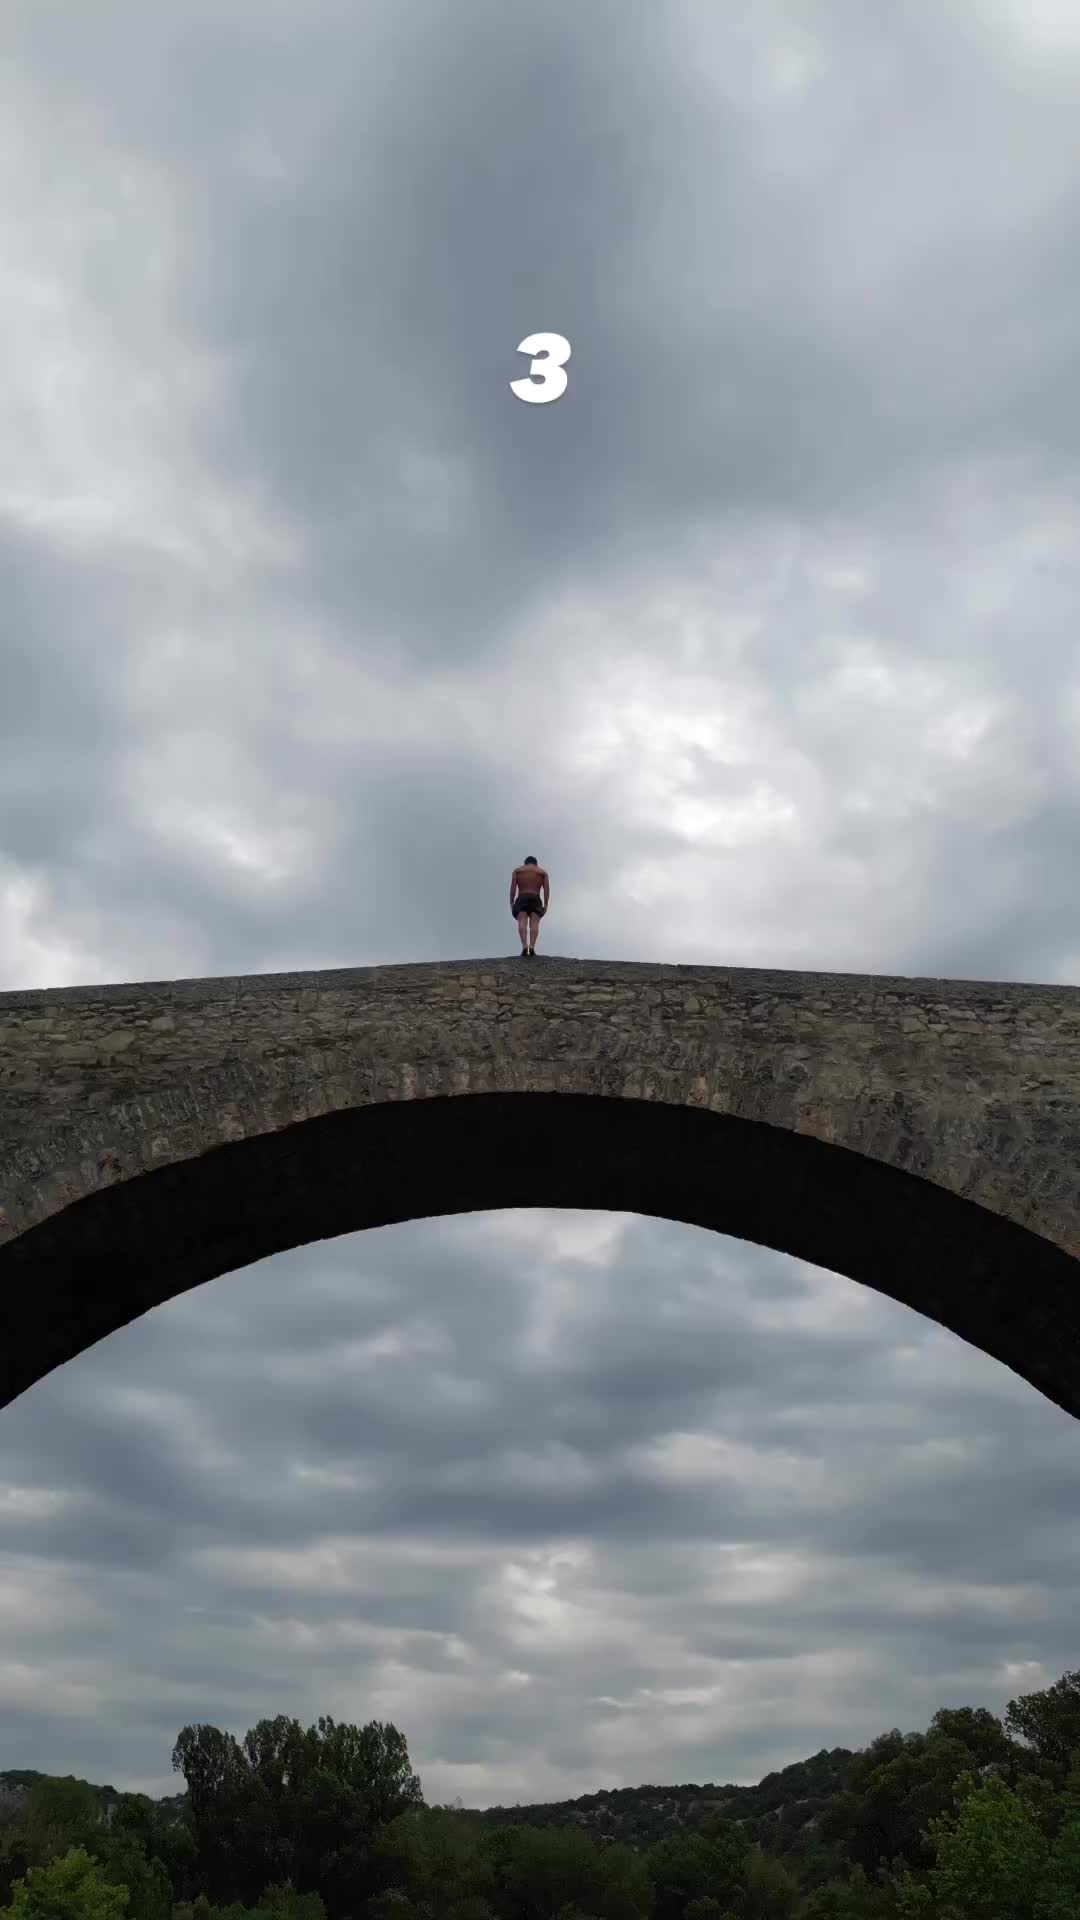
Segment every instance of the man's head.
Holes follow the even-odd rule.
[[[536,856],[527,856],[522,864],[525,866],[530,866],[534,867],[538,866],[538,862]]]

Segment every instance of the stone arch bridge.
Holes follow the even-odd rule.
[[[534,964],[498,960],[0,994],[0,1407],[89,1345],[166,1299],[224,1272],[309,1241],[415,1217],[534,1205],[640,1212],[697,1224],[782,1250],[882,1290],[998,1358],[1064,1409],[1080,1413],[1080,990],[1055,987],[572,961],[543,956]]]

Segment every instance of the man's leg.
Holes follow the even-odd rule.
[[[526,953],[528,949],[529,916],[523,912],[517,915],[517,922],[521,943],[522,952]]]
[[[529,922],[531,934],[531,943],[533,951],[535,951],[540,925],[540,916],[534,912],[529,918]]]

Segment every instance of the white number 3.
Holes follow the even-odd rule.
[[[554,333],[541,332],[526,337],[517,348],[518,353],[546,356],[542,358],[533,357],[529,377],[522,377],[509,383],[513,392],[520,400],[535,404],[543,404],[556,400],[566,390],[568,378],[563,365],[571,356],[571,346],[564,337]]]

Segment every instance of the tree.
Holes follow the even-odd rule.
[[[645,1858],[630,1847],[619,1843],[612,1843],[597,1851],[601,1885],[595,1899],[597,1920],[640,1920],[652,1912],[652,1887]]]
[[[233,1736],[207,1724],[184,1727],[178,1735],[172,1757],[173,1768],[183,1774],[187,1791],[190,1816],[195,1828],[207,1817],[214,1817],[226,1801],[237,1794],[246,1782],[248,1771],[246,1757]]]
[[[57,1778],[46,1776],[34,1784],[27,1797],[25,1813],[20,1825],[28,1858],[33,1865],[43,1865],[74,1848],[89,1834],[97,1834],[105,1830],[105,1819],[100,1794],[89,1783],[69,1777]]]
[[[333,1916],[351,1913],[379,1889],[369,1864],[372,1845],[380,1827],[410,1807],[424,1806],[419,1779],[411,1770],[405,1738],[391,1725],[372,1722],[361,1728],[325,1717],[304,1731],[297,1722],[283,1716],[258,1722],[240,1745],[233,1736],[206,1725],[184,1727],[178,1737],[172,1761],[186,1779],[197,1874],[220,1900],[240,1902],[250,1909],[268,1883],[288,1883],[320,1894]]]
[[[352,1912],[380,1888],[371,1861],[373,1844],[381,1828],[405,1811],[424,1807],[419,1777],[411,1770],[405,1737],[392,1725],[372,1721],[361,1728],[323,1717],[304,1734],[300,1791],[290,1794],[296,1844],[296,1884],[318,1888],[333,1916]]]
[[[747,1920],[787,1920],[793,1914],[798,1896],[798,1883],[779,1860],[755,1846],[750,1855],[746,1869],[745,1894],[741,1909]]]
[[[895,1881],[896,1898],[895,1911],[898,1920],[932,1920],[937,1910],[933,1895],[928,1884],[915,1878],[908,1870],[904,1870]]]
[[[801,1910],[800,1920],[893,1920],[899,1911],[893,1886],[870,1880],[862,1866],[856,1866],[846,1880],[836,1878],[814,1892]]]
[[[537,1916],[556,1916],[567,1906],[603,1920],[602,1901],[605,1883],[603,1857],[590,1838],[575,1829],[540,1828],[513,1826],[486,1833],[481,1846],[479,1890],[489,1898],[502,1920],[537,1920]]]
[[[0,1783],[0,1828],[10,1825],[21,1819],[25,1811],[28,1789]]]
[[[197,1847],[189,1819],[160,1820],[155,1840],[155,1858],[160,1860],[176,1898],[182,1901],[191,1901],[198,1890]]]
[[[926,1735],[889,1733],[852,1759],[846,1790],[822,1820],[823,1837],[840,1842],[851,1865],[861,1867],[872,1883],[901,1859],[917,1870],[926,1871],[934,1864],[934,1852],[927,1835],[930,1821],[953,1810],[957,1780],[973,1759],[963,1742],[940,1728]]]
[[[406,1739],[391,1723],[370,1722],[361,1728],[347,1723],[339,1724],[329,1717],[323,1717],[307,1732],[307,1768],[327,1772],[358,1795],[364,1803],[368,1829],[372,1832],[405,1810],[424,1805],[419,1777],[411,1770]]]
[[[127,1889],[108,1884],[98,1865],[83,1849],[72,1849],[49,1864],[35,1867],[14,1886],[12,1904],[0,1913],[0,1920],[122,1920],[129,1898]]]
[[[941,1709],[933,1716],[927,1738],[937,1735],[961,1745],[970,1756],[974,1767],[980,1771],[991,1765],[1007,1766],[1014,1756],[1014,1746],[1003,1729],[1001,1721],[985,1708],[962,1707]]]
[[[970,1772],[958,1782],[959,1812],[955,1817],[932,1820],[930,1834],[938,1862],[928,1877],[943,1920],[1035,1920],[1035,1904],[1048,1875],[1049,1848],[1030,1805],[995,1776],[979,1784]]]
[[[711,1843],[697,1833],[666,1838],[650,1848],[645,1860],[654,1886],[654,1920],[682,1920],[687,1903],[703,1896],[711,1896],[724,1905],[733,1905],[742,1894],[748,1851],[745,1844],[724,1835]]]
[[[390,1888],[375,1895],[365,1904],[364,1911],[365,1920],[431,1920],[431,1911],[429,1907],[415,1903],[402,1889]]]
[[[326,1920],[325,1906],[318,1893],[299,1893],[290,1882],[267,1886],[259,1900],[259,1911],[267,1916],[267,1920]]]
[[[28,1776],[21,1802],[0,1833],[0,1899],[13,1899],[15,1882],[33,1867],[45,1866],[62,1855],[93,1840],[106,1831],[101,1796],[97,1790],[84,1781],[39,1775]]]
[[[130,1834],[139,1840],[148,1858],[156,1851],[156,1842],[160,1824],[157,1806],[148,1795],[134,1792],[124,1792],[118,1796],[109,1825],[112,1832]]]
[[[439,1920],[448,1909],[472,1895],[482,1895],[493,1882],[488,1861],[480,1856],[480,1833],[446,1808],[417,1809],[399,1815],[374,1838],[371,1855],[372,1865],[386,1889],[399,1888],[414,1901],[422,1899],[430,1903]]]
[[[244,1852],[244,1805],[248,1771],[246,1758],[233,1736],[205,1723],[184,1727],[178,1735],[172,1758],[173,1768],[183,1773],[188,1793],[188,1815],[195,1851],[197,1877],[223,1900],[252,1897],[273,1873],[256,1875],[253,1882],[247,1879]]]
[[[1080,1911],[1080,1754],[1074,1758],[1062,1798],[1062,1820],[1053,1846],[1050,1865],[1040,1899],[1036,1905],[1036,1920],[1073,1920]]]
[[[174,1891],[162,1862],[158,1858],[148,1861],[143,1843],[136,1832],[122,1828],[118,1831],[106,1827],[82,1841],[85,1847],[97,1861],[103,1878],[112,1885],[127,1888],[129,1896],[126,1920],[171,1920]]]
[[[1068,1770],[1073,1753],[1080,1748],[1080,1671],[1066,1672],[1050,1689],[1022,1696],[1008,1703],[1005,1716],[1005,1725],[1009,1732],[1027,1741],[1038,1755],[1051,1761],[1064,1772]]]

